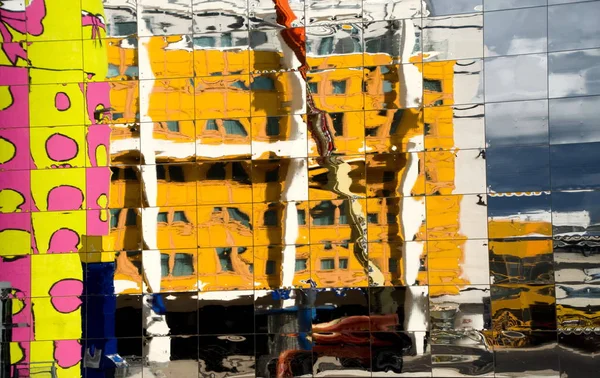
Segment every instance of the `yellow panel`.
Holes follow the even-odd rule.
[[[35,85],[30,85],[29,103],[36,105],[30,107],[30,127],[49,126],[65,126],[82,125],[84,120],[84,99],[80,88],[78,84],[71,83],[69,84],[57,84]]]
[[[31,170],[32,197],[36,206],[39,211],[52,211],[81,210],[85,209],[85,183],[86,173],[84,168],[69,168],[65,169]]]
[[[81,251],[84,246],[80,235],[84,235],[86,230],[86,212],[83,210],[70,212],[40,212],[32,214],[32,222],[35,234],[36,247],[40,254],[51,253],[76,253]]]
[[[48,297],[53,286],[57,282],[63,280],[82,280],[83,276],[79,254],[48,254],[46,255],[35,255],[31,257],[31,275],[36,278],[32,280],[31,293],[31,297]]]

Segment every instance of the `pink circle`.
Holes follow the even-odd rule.
[[[82,302],[79,296],[83,293],[83,285],[82,281],[74,279],[66,279],[58,282],[53,285],[50,290],[49,293],[51,297],[51,302],[57,311],[63,313],[69,313],[78,309]]]
[[[73,253],[78,252],[79,236],[76,232],[70,229],[63,228],[58,230],[53,233],[50,239],[49,246],[47,253]]]
[[[80,298],[75,296],[70,297],[51,297],[51,301],[54,307],[58,312],[65,313],[70,313],[78,309],[82,302]]]
[[[48,155],[52,160],[64,162],[72,159],[76,157],[78,152],[78,147],[77,142],[73,139],[63,134],[55,133],[49,137],[46,141],[46,150]]]
[[[55,96],[55,105],[56,109],[60,111],[64,111],[70,108],[70,99],[66,93],[62,92],[58,92]]]
[[[82,191],[78,188],[72,186],[64,185],[52,188],[48,195],[48,211],[64,211],[81,209],[84,200]]]
[[[54,353],[54,357],[60,367],[64,369],[69,368],[76,365],[81,359],[81,345],[78,340],[56,340],[54,342],[55,348]]]

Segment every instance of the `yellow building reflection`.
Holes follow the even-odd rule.
[[[287,214],[282,199],[288,173],[296,159],[307,160],[284,149],[295,142],[294,117],[303,117],[304,107],[294,104],[298,89],[292,72],[281,72],[281,54],[274,51],[256,51],[244,48],[221,51],[203,46],[217,46],[222,33],[193,39],[194,49],[182,48],[188,36],[152,37],[137,40],[111,39],[108,47],[111,70],[113,119],[113,174],[111,184],[112,230],[115,250],[120,251],[118,279],[139,283],[123,292],[134,292],[142,286],[140,253],[148,246],[143,245],[141,215],[147,202],[137,166],[140,162],[140,129],[152,127],[157,175],[157,245],[162,254],[162,290],[182,291],[263,288],[273,288],[281,286],[283,249],[295,249],[294,284],[300,286],[311,277],[318,286],[344,287],[368,285],[368,277],[353,252],[353,237],[346,213],[347,202],[326,189],[328,172],[308,159],[307,198],[294,198],[296,215]],[[420,55],[404,65],[380,65],[392,61],[388,54],[344,54],[343,68],[314,70],[308,74],[308,85],[318,107],[328,112],[333,124],[336,150],[350,165],[351,192],[356,193],[368,221],[369,257],[384,274],[386,286],[405,284],[407,265],[402,262],[405,244],[421,240],[422,246],[415,280],[420,284],[432,283],[431,294],[456,292],[456,281],[443,278],[452,270],[458,278],[461,270],[461,242],[450,243],[446,252],[456,255],[442,269],[428,269],[425,222],[417,216],[415,235],[405,235],[402,209],[408,199],[425,208],[424,194],[449,194],[453,184],[455,167],[452,152],[440,159],[428,159],[422,152],[423,143],[448,148],[453,147],[453,62],[420,63]],[[137,56],[143,43],[153,70],[139,81],[140,90],[150,87],[151,94],[145,115],[137,96]],[[409,92],[401,78],[403,72],[414,72],[424,83],[423,107],[407,108]],[[455,196],[456,206],[437,209],[436,200],[428,204],[427,213],[439,224],[458,224],[461,196]],[[311,66],[321,68],[336,63],[325,57],[311,57]],[[304,136],[311,156],[318,156],[310,137]],[[413,163],[418,174],[408,183],[404,181]],[[295,228],[293,239],[285,239],[286,227]],[[138,121],[146,115],[156,122],[149,125]],[[290,225],[284,219],[296,218]]]

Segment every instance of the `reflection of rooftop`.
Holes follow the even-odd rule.
[[[530,222],[534,222],[549,223],[551,215],[548,211],[541,210],[539,211],[533,211],[522,213],[508,215],[502,216],[493,216],[489,217],[491,221],[500,222],[506,221],[515,222],[524,222],[522,223]]]
[[[560,212],[552,212],[552,222],[554,226],[574,226],[578,227],[587,228],[590,226],[591,220],[589,212],[590,211],[584,210],[580,211]],[[595,227],[597,232],[600,228],[600,225],[596,224]]]

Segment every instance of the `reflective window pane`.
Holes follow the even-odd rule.
[[[532,99],[541,99],[547,97],[547,59],[545,55],[535,54],[537,55],[527,55],[508,57],[489,58],[485,60],[485,95],[486,101],[508,101]]]
[[[600,156],[600,143],[584,143],[582,144],[571,144],[551,146],[550,151],[551,166],[552,190],[566,190],[595,189],[600,188]]]
[[[600,49],[589,49],[591,50],[574,51],[568,52],[552,53],[548,55],[549,85],[549,97],[563,97],[583,95],[596,95],[600,94],[600,66],[598,63],[600,60]]]
[[[552,237],[551,216],[551,195],[547,192],[529,192],[525,193],[508,193],[490,194],[488,197],[488,221],[489,235],[490,239],[546,239]]]
[[[598,109],[600,109],[600,96],[594,96],[592,97],[578,97],[559,99],[553,99],[549,101],[549,122],[550,144],[556,144],[594,142],[600,142],[600,129],[598,126]]]
[[[596,1],[573,4],[552,6],[548,7],[548,47],[549,51],[556,51],[600,47],[600,23],[597,22],[600,11],[600,2]]]
[[[549,154],[547,146],[529,146],[527,147],[511,147],[489,148],[486,155],[487,165],[487,184],[490,192],[510,192],[547,190],[550,186],[549,167]]]
[[[548,101],[544,100],[538,100],[534,101],[527,101],[500,103],[490,103],[485,105],[486,115],[486,142],[489,147],[539,144],[548,143]]]
[[[547,10],[543,7],[533,8],[492,12],[486,12],[484,17],[485,33],[485,56],[498,56],[546,52],[547,42],[546,36],[547,32]]]
[[[460,59],[481,57],[483,40],[483,16],[480,14],[471,14],[452,17],[434,17],[423,19],[423,52],[425,61],[440,60]]]

